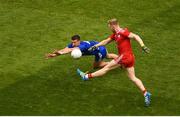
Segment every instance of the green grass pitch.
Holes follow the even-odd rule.
[[[0,115],[180,115],[180,31],[180,0],[0,0],[0,91]],[[94,59],[92,56],[84,57],[78,60],[73,60],[70,55],[62,56],[48,60],[43,59],[46,52],[50,52],[57,48],[60,49],[65,47],[70,41],[72,34],[80,34],[83,40],[95,40],[99,41],[106,38],[111,33],[107,26],[107,20],[114,17],[118,19],[123,27],[128,27],[131,31],[140,35],[147,46],[151,49],[151,53],[148,55],[141,53],[139,45],[134,41],[132,41],[133,50],[136,56],[136,74],[143,82],[147,88],[152,94],[152,105],[148,108],[144,107],[144,99],[141,93],[127,77],[125,71],[118,69],[111,71],[105,76],[85,82],[81,80],[76,73],[76,69],[79,68],[85,71],[90,68]],[[114,43],[107,46],[109,52],[118,53]]]

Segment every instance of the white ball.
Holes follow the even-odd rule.
[[[75,49],[71,52],[71,56],[76,59],[81,57],[82,55],[82,51],[81,53],[80,49]]]

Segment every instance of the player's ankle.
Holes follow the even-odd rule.
[[[145,89],[143,92],[144,97],[147,93],[147,90]]]
[[[88,79],[91,79],[92,78],[92,74],[90,73],[88,74],[87,74],[84,76]]]

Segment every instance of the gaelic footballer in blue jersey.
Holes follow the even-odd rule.
[[[82,41],[80,40],[80,36],[78,35],[73,35],[71,39],[71,43],[66,46],[68,47],[64,47],[66,48],[60,50],[56,50],[52,53],[47,54],[46,56],[47,60],[49,58],[57,57],[56,56],[65,54],[70,53],[73,49],[77,48],[81,50],[83,56],[84,55],[94,55],[95,57],[95,59],[93,65],[94,68],[100,67],[104,67],[109,62],[104,62],[103,59],[106,58],[114,59],[114,58],[118,57],[117,55],[112,53],[108,53],[106,48],[103,46],[98,47],[98,48],[93,51],[88,51],[89,48],[99,43],[100,42],[94,41]]]

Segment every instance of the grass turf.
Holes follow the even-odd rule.
[[[50,0],[0,0],[0,51],[1,55],[0,62],[0,115],[180,115],[180,86],[180,69],[180,58],[179,47],[180,43],[179,38],[180,22],[179,24],[180,14],[180,1],[178,0],[112,0],[98,0],[94,1],[90,0]],[[84,57],[78,60],[73,60],[69,55],[63,56],[48,60],[44,60],[44,54],[51,51],[56,48],[64,48],[70,41],[70,37],[74,34],[80,34],[83,40],[102,40],[111,34],[107,27],[106,21],[114,16],[119,19],[123,27],[129,27],[130,30],[140,35],[146,44],[151,50],[151,54],[147,55],[143,54],[139,51],[139,45],[134,41],[132,41],[134,52],[136,56],[136,74],[143,82],[147,88],[152,94],[152,104],[148,109],[143,106],[143,96],[127,77],[124,70],[115,69],[103,77],[94,79],[90,81],[84,82],[80,80],[76,73],[76,68],[80,68],[85,71],[89,69],[94,59],[93,57]],[[107,46],[109,52],[117,52],[114,43]]]

